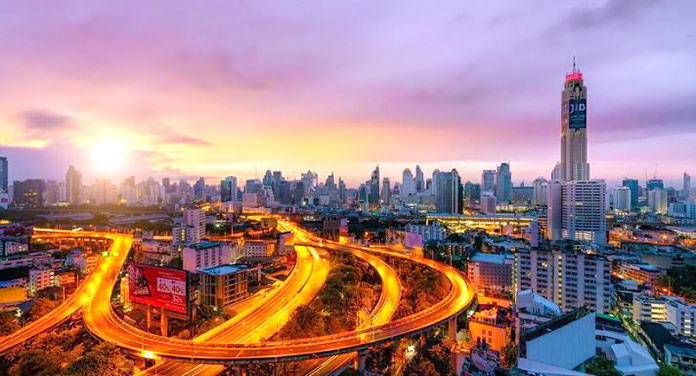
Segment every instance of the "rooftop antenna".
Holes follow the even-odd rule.
[[[573,56],[573,73],[577,73],[576,66],[576,58],[577,57]]]

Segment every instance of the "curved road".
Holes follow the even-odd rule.
[[[445,322],[466,309],[472,300],[473,294],[462,274],[452,267],[431,260],[390,251],[367,249],[314,240],[302,245],[344,252],[359,250],[398,257],[426,265],[442,273],[449,279],[452,288],[447,296],[439,303],[413,315],[386,324],[376,325],[355,331],[328,336],[297,340],[242,344],[230,344],[207,342],[203,343],[162,337],[150,334],[131,327],[113,313],[110,304],[111,288],[100,288],[91,303],[84,308],[85,322],[89,330],[102,339],[139,353],[147,357],[157,357],[177,359],[194,362],[247,362],[293,360],[330,356],[366,348],[370,345],[386,342],[422,331],[432,326]],[[118,273],[114,270],[101,282],[106,286],[113,287]]]

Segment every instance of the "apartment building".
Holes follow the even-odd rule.
[[[598,313],[608,313],[611,307],[612,293],[612,286],[610,280],[610,262],[604,256],[586,253],[575,250],[552,250],[518,249],[515,255],[515,266],[514,270],[515,288],[517,292],[528,289],[559,305],[564,312],[577,308],[586,307]]]

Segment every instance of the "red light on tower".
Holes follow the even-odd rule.
[[[570,73],[566,74],[566,82],[575,81],[581,81],[583,77],[581,72],[574,72],[572,73]]]

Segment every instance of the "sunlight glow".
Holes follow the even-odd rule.
[[[111,172],[119,168],[123,163],[126,156],[126,148],[124,144],[118,141],[112,140],[103,140],[96,143],[92,146],[92,154],[95,167],[100,171],[105,172]]]

